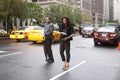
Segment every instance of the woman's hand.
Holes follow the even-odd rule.
[[[67,35],[65,32],[57,32],[57,34],[60,34]]]
[[[62,39],[63,41],[67,41],[68,39],[68,37]]]
[[[75,34],[71,34],[71,35],[67,37],[62,39],[64,41],[65,41],[74,36],[75,36]]]

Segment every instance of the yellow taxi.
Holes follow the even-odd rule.
[[[44,33],[44,28],[39,26],[40,27],[34,27],[34,29],[32,31],[31,29],[28,35],[28,40],[34,43],[41,42],[43,42],[45,40]],[[60,39],[60,35],[57,30],[57,28],[54,28],[53,35],[53,42],[59,41]]]
[[[24,26],[26,27],[22,27],[17,30],[12,31],[10,34],[10,39],[14,39],[18,41],[21,41],[23,39],[27,39],[28,34],[31,28],[30,26]]]

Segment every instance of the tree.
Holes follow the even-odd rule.
[[[44,13],[45,16],[47,16],[51,17],[53,22],[56,23],[60,23],[61,22],[61,18],[64,16],[69,17],[72,23],[73,22],[74,24],[78,23],[81,24],[81,18],[82,20],[81,15],[81,14],[80,10],[74,8],[68,5],[58,4],[54,5],[52,5],[48,8],[45,8]]]
[[[0,20],[8,21],[7,22],[7,30],[8,32],[11,28],[12,30],[12,25],[11,25],[13,17],[14,18],[25,19],[26,17],[26,2],[25,2],[22,0],[0,0]]]
[[[82,22],[83,24],[92,23],[91,20],[92,22],[92,15],[89,14],[91,13],[84,12],[82,15]]]
[[[76,24],[82,24],[82,20],[81,11],[78,9],[74,9],[73,13],[75,14],[73,14],[74,18]]]
[[[43,19],[43,10],[40,6],[40,5],[34,3],[28,2],[27,5],[27,18],[32,19],[30,20],[35,19],[36,19],[36,20],[41,22]]]

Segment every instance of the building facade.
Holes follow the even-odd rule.
[[[104,0],[104,13],[103,20],[109,20],[109,0]]]
[[[91,13],[91,0],[82,0],[82,10],[80,11],[87,12]]]
[[[91,25],[92,23],[92,10],[91,12],[92,8],[92,4],[91,0],[81,0],[81,4],[80,7],[82,14],[83,22],[82,20],[83,23],[81,24],[85,25],[83,24],[87,25]]]
[[[119,20],[119,18],[120,14],[118,13],[120,13],[119,9],[120,11],[120,0],[109,0],[109,20]]]
[[[118,21],[120,24],[120,0],[118,0]]]
[[[113,0],[109,0],[109,20],[114,20],[114,15],[113,17],[114,13],[114,6],[113,2],[115,2]]]
[[[104,9],[103,11],[104,7],[103,9],[104,4],[104,0],[92,0],[92,11],[93,19],[93,23],[96,27],[99,26],[103,24],[103,13]]]
[[[118,6],[119,0],[114,0],[113,6],[114,4],[113,14],[114,12],[113,16],[113,20],[118,20],[118,13],[119,9],[118,8],[119,4]]]

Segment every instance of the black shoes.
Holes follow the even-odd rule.
[[[48,59],[44,60],[46,61],[50,60]]]
[[[47,60],[47,63],[54,63],[54,60]]]

